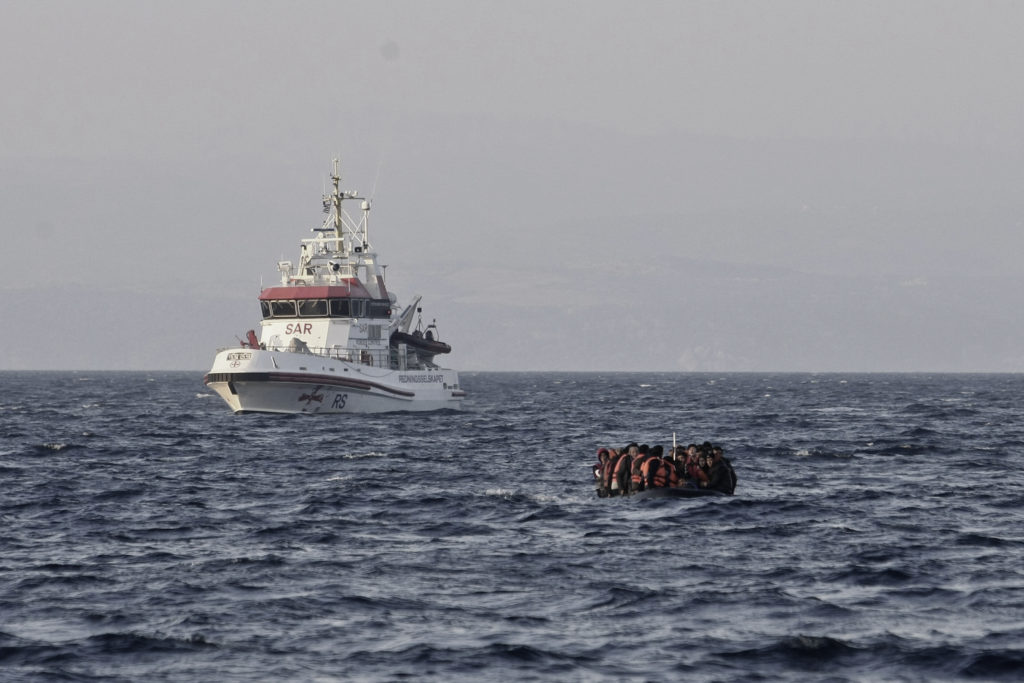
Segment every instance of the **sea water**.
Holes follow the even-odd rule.
[[[201,373],[6,373],[0,383],[0,680],[138,681],[475,680],[808,680],[1018,680],[1024,669],[1024,375],[658,374],[462,373],[469,396],[463,412],[358,416],[235,415],[201,383]],[[710,441],[723,446],[739,477],[735,497],[642,500],[596,497],[590,472],[597,448],[634,442],[671,446],[673,435],[681,443]]]

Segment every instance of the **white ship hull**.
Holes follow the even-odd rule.
[[[430,411],[461,408],[465,393],[459,389],[457,372],[449,369],[409,370],[404,371],[375,367],[317,355],[243,348],[219,351],[205,382],[237,413],[257,412],[326,414],[333,413],[376,413],[402,411]]]

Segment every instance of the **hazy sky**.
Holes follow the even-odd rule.
[[[278,258],[296,259],[298,242],[320,219],[320,196],[333,156],[341,155],[346,187],[374,194],[371,235],[400,299],[423,293],[424,311],[454,348],[449,364],[461,370],[597,370],[1024,371],[1024,84],[1024,4],[1016,2],[280,2],[36,2],[5,2],[0,13],[0,331],[0,369],[207,369],[215,351],[259,324],[259,284],[273,285]]]

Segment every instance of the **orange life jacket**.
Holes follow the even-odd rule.
[[[648,454],[640,454],[634,458],[631,467],[631,485],[630,490],[633,492],[644,490],[646,482],[646,472],[645,465],[655,458]]]
[[[702,483],[706,485],[708,481],[707,475],[696,462],[692,462],[687,468],[688,478],[692,481],[699,484]]]
[[[654,477],[654,473],[660,468],[661,462],[661,458],[651,457],[644,461],[641,466],[641,476],[645,488],[652,488],[655,486]]]
[[[600,484],[603,489],[610,492],[611,477],[617,460],[619,455],[613,452],[603,464],[600,475]]]
[[[655,458],[651,461],[645,464],[645,479],[647,488],[654,488],[678,486],[679,480],[677,472],[674,463],[668,460],[661,458]]]
[[[632,457],[627,453],[623,453],[609,459],[605,467],[603,479],[604,486],[610,495],[626,495],[629,491],[630,473],[630,469],[632,462]]]

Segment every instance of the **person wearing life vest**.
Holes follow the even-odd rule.
[[[698,450],[696,444],[691,443],[687,447],[685,453],[686,453],[684,463],[687,473],[687,477],[689,474],[689,466],[697,462]]]
[[[631,443],[624,454],[617,463],[613,477],[613,484],[618,486],[619,495],[629,495],[632,491],[632,467],[634,460],[640,456],[640,447],[635,443]]]
[[[613,475],[618,459],[621,457],[622,451],[611,448],[609,448],[607,457],[602,466],[600,474],[599,490],[603,491],[605,496],[617,495],[617,490],[613,492],[611,486]]]
[[[633,493],[644,490],[645,486],[645,482],[643,474],[644,463],[655,457],[654,451],[660,452],[661,446],[655,446],[654,449],[650,449],[647,444],[643,444],[638,447],[638,455],[635,456],[631,465],[631,473],[630,492]]]
[[[666,460],[663,470],[663,474],[665,478],[665,485],[668,487],[678,487],[684,485],[684,480],[682,476],[680,476],[680,469],[674,461]]]
[[[679,480],[674,463],[669,459],[657,457],[653,457],[644,463],[644,469],[643,473],[645,484],[645,488],[661,488],[679,486]]]
[[[664,451],[663,447],[659,445],[651,449],[652,457],[645,465],[643,469],[643,479],[645,488],[656,488],[668,486],[669,476],[665,469],[671,465],[670,461],[664,456]]]
[[[736,475],[730,461],[724,457],[724,452],[722,448],[718,447],[714,447],[712,451],[712,463],[707,488],[719,491],[731,495],[734,493],[736,482]]]
[[[703,461],[705,460],[703,453],[694,447],[692,455],[688,455],[687,468],[687,475],[688,485],[693,488],[707,488],[708,478],[704,469],[704,465]]]
[[[598,462],[591,466],[595,480],[595,487],[599,497],[607,497],[608,493],[604,483],[604,473],[607,466],[611,453],[610,449],[603,447],[598,449],[597,454]]]
[[[686,447],[680,447],[677,457],[677,469],[682,485],[686,486],[690,484],[689,473],[689,468],[691,464],[696,458],[696,447],[693,443]]]
[[[666,460],[672,465],[675,472],[675,478],[680,484],[685,484],[686,476],[685,459],[686,461],[686,448],[681,445],[672,449],[671,453]]]
[[[610,458],[605,471],[605,486],[610,496],[627,495],[629,491],[631,475],[632,458],[639,452],[637,444],[631,443],[616,458]]]
[[[602,447],[597,450],[597,462],[592,467],[592,469],[595,479],[600,480],[601,478],[601,474],[605,466],[610,455],[610,448]]]
[[[618,495],[618,486],[613,487],[614,479],[614,473],[620,459],[625,453],[616,451],[609,458],[602,472],[602,486],[608,496],[613,496]]]

